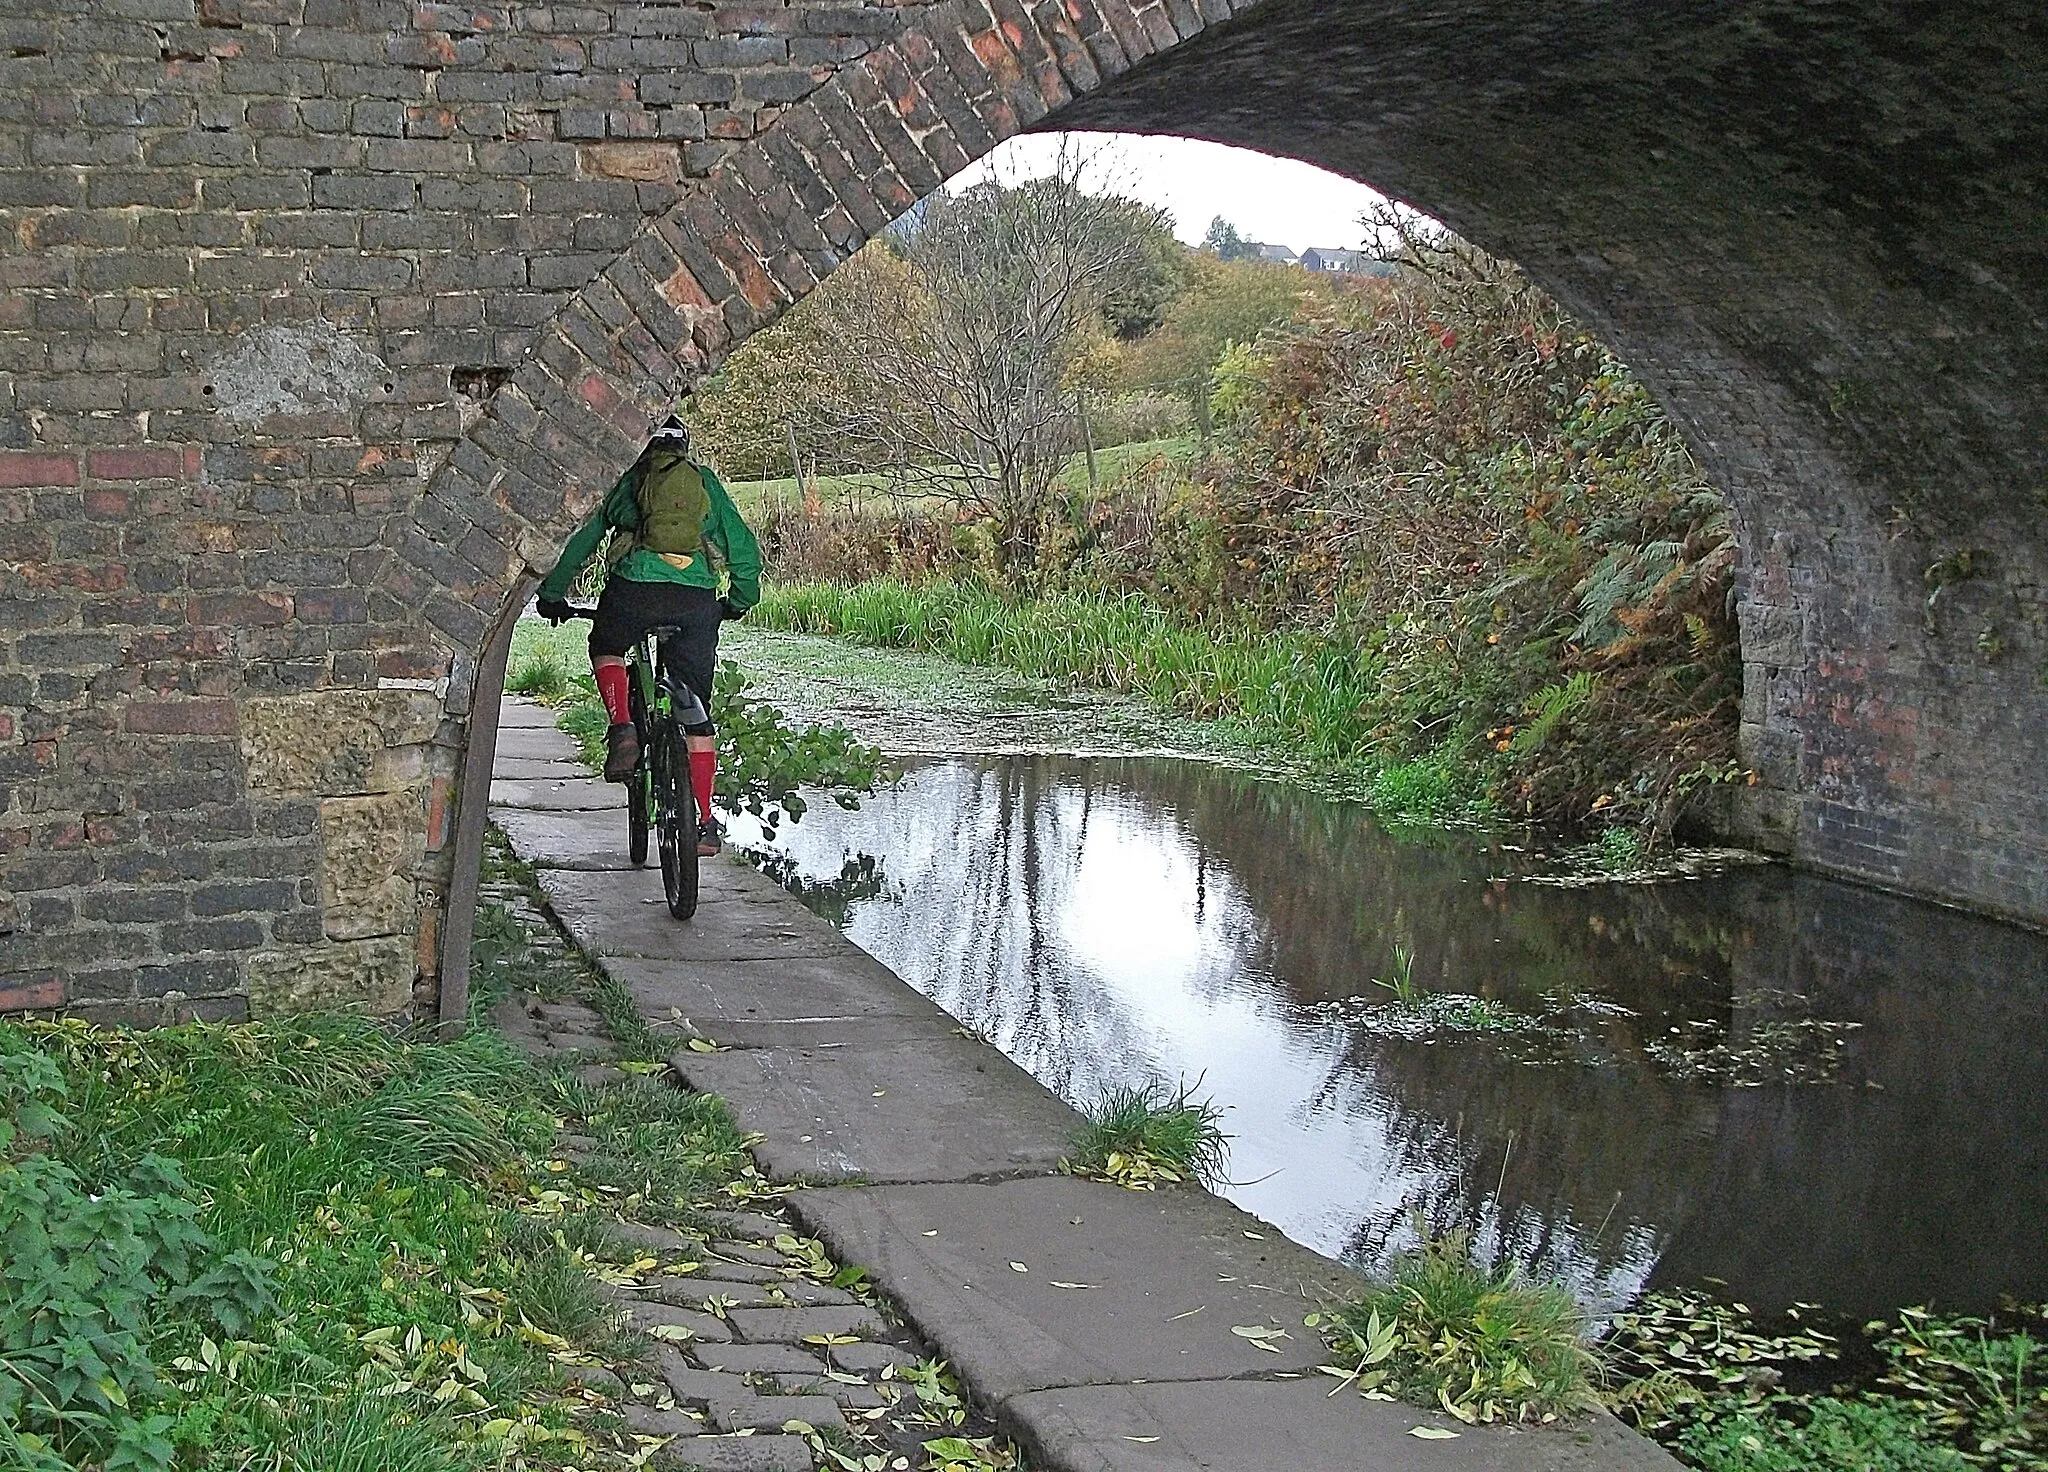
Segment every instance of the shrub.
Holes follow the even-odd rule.
[[[40,1151],[14,1161],[0,1154],[0,1441],[25,1469],[63,1469],[73,1460],[99,1459],[108,1470],[170,1467],[172,1417],[147,1412],[159,1384],[150,1346],[158,1318],[184,1316],[238,1335],[273,1307],[268,1262],[245,1251],[228,1252],[198,1224],[198,1208],[175,1161],[145,1152],[111,1182],[90,1190],[71,1166]],[[40,1053],[14,1049],[10,1038],[0,1036],[0,1153],[21,1142],[45,1143],[70,1125],[59,1109],[69,1092],[59,1067]]]

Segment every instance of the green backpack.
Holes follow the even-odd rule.
[[[615,537],[610,560],[615,564],[636,547],[646,548],[681,569],[701,555],[709,565],[711,558],[704,530],[712,505],[701,471],[683,454],[668,450],[651,450],[636,467],[635,497],[639,512],[639,525],[629,534]]]

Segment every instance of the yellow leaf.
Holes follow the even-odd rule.
[[[1419,1425],[1410,1429],[1409,1435],[1419,1439],[1434,1440],[1457,1439],[1462,1433],[1446,1429],[1423,1425]]]

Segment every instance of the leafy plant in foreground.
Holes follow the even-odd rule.
[[[226,1252],[197,1222],[198,1209],[176,1162],[151,1152],[132,1162],[118,1181],[91,1191],[69,1164],[39,1150],[15,1161],[0,1155],[0,1444],[28,1469],[65,1468],[71,1458],[96,1458],[109,1472],[170,1466],[172,1418],[145,1409],[160,1385],[150,1343],[158,1317],[186,1315],[239,1335],[273,1307],[268,1262],[247,1251]],[[59,1066],[41,1053],[15,1050],[0,1040],[0,1152],[22,1142],[46,1143],[69,1125],[59,1108],[69,1091]]]
[[[1584,1321],[1578,1305],[1562,1285],[1526,1281],[1513,1265],[1486,1267],[1473,1260],[1468,1233],[1456,1232],[1427,1241],[1395,1262],[1391,1278],[1327,1318],[1335,1354],[1365,1392],[1440,1406],[1464,1422],[1547,1421],[1598,1406],[1591,1382],[1597,1363],[1582,1339]]]
[[[1066,1166],[1077,1173],[1095,1175],[1132,1189],[1152,1189],[1157,1182],[1195,1181],[1209,1187],[1221,1182],[1228,1157],[1228,1136],[1219,1128],[1221,1109],[1211,1101],[1193,1101],[1189,1084],[1172,1089],[1156,1079],[1141,1086],[1120,1085],[1113,1088],[1085,1112],[1087,1124],[1075,1142]]]

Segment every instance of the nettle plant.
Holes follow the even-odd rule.
[[[246,1252],[223,1253],[197,1221],[198,1209],[175,1162],[150,1152],[95,1191],[44,1147],[65,1130],[66,1083],[56,1062],[40,1052],[13,1050],[0,1031],[0,1452],[25,1472],[65,1472],[82,1460],[111,1472],[172,1466],[171,1416],[148,1412],[159,1383],[150,1352],[160,1324],[173,1320],[239,1335],[274,1307],[267,1262]]]

